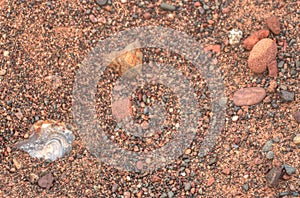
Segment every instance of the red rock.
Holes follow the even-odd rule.
[[[194,5],[196,7],[200,7],[201,5],[201,3],[199,2],[195,2]]]
[[[38,181],[38,185],[43,188],[50,189],[54,180],[54,178],[51,173],[49,173],[41,177]]]
[[[245,106],[252,105],[256,104],[260,102],[264,99],[266,95],[266,91],[262,88],[258,87],[252,87],[248,88],[244,88],[239,90],[234,93],[233,97],[233,101],[236,106]]]
[[[277,17],[273,15],[271,16],[266,19],[266,23],[269,29],[275,34],[279,34],[280,32],[280,23]]]
[[[244,46],[247,50],[251,50],[258,41],[264,38],[267,38],[269,35],[269,30],[259,30],[255,32],[254,32],[248,37],[244,40]]]
[[[274,61],[270,63],[267,67],[268,67],[269,75],[271,77],[276,77],[278,73],[278,69],[276,60],[274,60]]]
[[[231,171],[231,169],[229,168],[225,168],[227,169],[223,169],[222,173],[226,175],[229,175]]]
[[[213,45],[210,45],[204,48],[204,49],[206,52],[211,50],[215,52],[216,53],[220,53],[221,49],[221,45],[217,44]]]
[[[267,66],[275,60],[277,53],[277,48],[276,44],[273,40],[266,38],[261,40],[253,47],[253,48],[250,53],[248,60],[248,65],[251,70],[255,73],[262,73],[265,71],[266,71]]]
[[[272,187],[276,187],[278,185],[279,181],[279,180],[282,176],[283,174],[283,170],[281,166],[277,166],[275,167],[270,170],[266,176],[267,181],[269,186]]]
[[[89,14],[89,19],[90,19],[92,23],[97,23],[98,21],[98,20],[92,13],[90,16]]]
[[[148,20],[149,19],[151,18],[151,14],[148,12],[147,12],[143,14],[143,17]]]
[[[207,182],[207,186],[211,186],[215,181],[214,177],[210,177],[212,178],[209,178]]]
[[[300,124],[300,111],[296,111],[294,114],[294,118],[298,124],[299,122]]]

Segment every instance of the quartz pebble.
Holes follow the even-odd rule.
[[[241,38],[242,38],[243,34],[244,33],[240,30],[236,29],[232,29],[229,33],[228,35],[229,39],[229,43],[230,45],[234,45],[239,43]]]

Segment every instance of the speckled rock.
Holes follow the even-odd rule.
[[[272,40],[268,38],[266,38],[261,40],[255,45],[250,53],[248,60],[248,65],[251,70],[255,73],[263,73],[267,68],[275,59],[277,54],[277,48],[276,43]]]
[[[233,101],[236,106],[243,106],[252,105],[256,104],[260,102],[264,99],[266,95],[266,91],[262,88],[258,87],[252,87],[248,88],[245,88],[241,89],[234,93],[233,97]]]

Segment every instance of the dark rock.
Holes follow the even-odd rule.
[[[267,141],[262,149],[263,152],[269,152],[272,148],[273,142],[274,141],[271,140]]]
[[[291,166],[290,166],[286,164],[285,164],[281,167],[284,168],[287,174],[290,175],[294,174],[296,170],[296,169]]]
[[[285,90],[282,90],[281,93],[281,98],[286,102],[290,102],[294,101],[295,93],[294,92],[290,92]]]
[[[283,174],[283,170],[281,166],[278,166],[273,168],[267,173],[266,177],[268,184],[271,187],[276,187],[278,184],[279,180],[282,176]]]
[[[294,114],[294,118],[298,124],[299,122],[300,124],[300,111],[296,111]]]

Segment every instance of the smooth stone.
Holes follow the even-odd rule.
[[[266,92],[263,88],[257,87],[251,87],[249,88],[244,88],[239,90],[234,93],[233,97],[233,101],[236,106],[245,106],[257,104],[261,102],[265,97],[266,96]]]
[[[163,9],[169,11],[175,11],[176,9],[176,7],[172,5],[165,3],[163,3],[159,6]]]
[[[269,151],[266,155],[266,158],[271,160],[272,159],[274,158],[274,152],[273,151]]]

